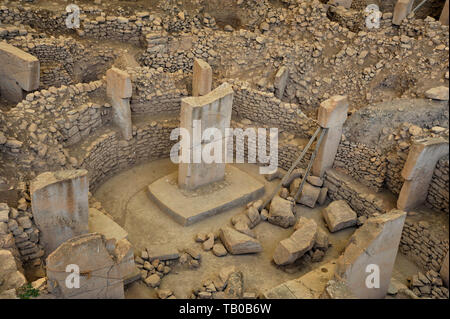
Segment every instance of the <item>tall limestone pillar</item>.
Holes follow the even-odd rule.
[[[129,140],[132,138],[132,125],[131,116],[130,99],[132,95],[132,86],[130,77],[127,72],[121,70],[116,68],[111,68],[106,72],[107,86],[107,95],[111,101],[114,114],[113,115],[113,121],[121,130],[122,135],[124,139]]]
[[[33,217],[41,233],[40,241],[44,248],[46,255],[50,254],[61,244],[65,241],[71,238],[88,232],[88,218],[89,214],[88,193],[89,189],[88,182],[87,171],[83,169],[79,170],[72,170],[53,172],[48,172],[38,175],[31,183],[30,188]]]
[[[347,96],[334,96],[324,101],[320,105],[318,116],[318,120],[320,127],[328,129],[323,139],[312,167],[312,175],[322,177],[325,171],[333,166],[334,161],[342,135],[343,124],[346,121],[349,104]]]
[[[429,186],[431,182],[434,170],[439,159],[449,153],[449,149],[448,141],[441,138],[430,138],[417,141],[411,146],[406,162],[401,174],[405,181],[400,192],[397,204],[398,209],[408,211],[416,207],[425,202],[428,192]]]

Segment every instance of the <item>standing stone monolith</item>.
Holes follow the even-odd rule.
[[[326,170],[332,167],[342,135],[342,130],[344,122],[346,121],[349,104],[347,96],[340,96],[338,95],[324,101],[320,104],[318,115],[318,122],[321,127],[327,129],[312,167],[312,175],[322,177]]]
[[[224,83],[213,91],[204,96],[198,97],[190,97],[182,99],[180,122],[180,127],[185,129],[189,132],[190,142],[188,147],[181,143],[178,183],[180,187],[191,190],[210,183],[219,181],[224,179],[225,173],[225,160],[227,145],[227,129],[230,125],[234,92],[230,84]],[[207,163],[203,161],[203,154],[217,155],[216,152],[221,152],[220,160]],[[216,132],[220,132],[220,136],[206,136],[207,140],[202,140],[205,130],[211,128],[216,128]],[[186,158],[185,162],[182,158]]]
[[[442,138],[429,138],[415,141],[411,147],[405,164],[401,174],[405,181],[400,192],[397,203],[397,208],[399,209],[408,211],[416,207],[425,202],[434,171],[438,161],[441,158],[449,153],[449,146],[448,142]]]
[[[441,22],[441,24],[449,26],[449,0],[446,0],[445,4],[444,5],[443,9],[441,13],[439,21]]]
[[[274,84],[275,92],[275,96],[280,99],[283,97],[284,93],[286,87],[289,74],[289,70],[286,66],[282,66],[277,72],[275,76]]]
[[[349,240],[349,243],[344,252],[337,260],[335,275],[335,279],[345,282],[352,294],[359,299],[376,299],[385,298],[389,285],[398,250],[403,227],[406,216],[405,212],[397,210],[393,210],[389,212],[376,217],[369,218],[363,226],[356,230]]]
[[[200,59],[194,59],[193,71],[192,94],[194,96],[202,96],[207,94],[211,92],[212,88],[212,69],[210,65],[206,62]]]
[[[96,233],[89,233],[72,238],[62,244],[53,252],[47,257],[46,261],[49,290],[52,294],[58,298],[67,299],[124,299],[124,294],[123,273],[121,273],[120,266],[115,259],[115,254],[114,247],[108,247],[107,242],[103,235]]]
[[[414,0],[398,0],[394,8],[393,18],[392,23],[395,25],[400,25],[405,18],[410,14],[413,8]]]
[[[121,130],[122,135],[124,139],[129,140],[132,138],[132,125],[131,116],[130,99],[132,95],[132,86],[131,79],[128,73],[119,69],[113,67],[107,71],[106,75],[107,85],[107,95],[111,101],[113,109],[113,121]]]
[[[87,170],[82,169],[80,170],[72,170],[53,172],[48,172],[38,175],[31,183],[30,187],[32,211],[35,222],[41,233],[40,241],[44,248],[46,256],[56,249],[63,242],[71,238],[88,232],[88,218],[89,214],[88,195],[89,188],[88,183]]]
[[[40,65],[39,61],[36,57],[13,46],[4,42],[0,42],[0,95],[8,100],[17,103],[24,99],[24,93],[38,89],[40,80]]]

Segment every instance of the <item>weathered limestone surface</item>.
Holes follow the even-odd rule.
[[[282,98],[286,87],[289,74],[289,71],[287,67],[283,66],[276,72],[274,84],[275,90],[275,96],[280,99]]]
[[[448,101],[449,99],[449,88],[444,86],[438,86],[440,87],[435,87],[430,89],[425,92],[425,96],[428,98],[436,100],[444,101]]]
[[[393,18],[393,22],[392,23],[396,25],[400,25],[405,18],[410,14],[413,8],[414,0],[398,0],[394,8]]]
[[[317,176],[322,178],[326,170],[332,167],[334,162],[342,135],[342,127],[347,118],[347,115],[349,104],[347,96],[334,96],[327,100],[326,100],[320,104],[318,115],[318,121],[320,126],[328,129],[324,136],[312,168],[312,175]]]
[[[290,264],[294,262],[313,247],[314,245],[317,232],[317,225],[314,220],[302,217],[300,218],[295,226],[295,232],[288,238],[283,240],[278,244],[276,248],[273,256],[274,262],[278,265],[283,265]]]
[[[47,267],[47,275],[49,282],[49,291],[59,298],[70,299],[124,299],[123,277],[122,270],[114,259],[114,248],[108,251],[106,240],[103,235],[96,233],[91,234],[86,234],[72,238],[65,242],[49,255],[46,261]],[[66,279],[72,272],[66,272],[67,265],[75,265],[79,266],[80,276],[79,288],[71,288],[66,285]]]
[[[212,69],[210,65],[206,62],[200,59],[194,59],[193,71],[192,94],[194,97],[198,96],[202,96],[207,94],[211,92],[212,86]]]
[[[132,94],[132,90],[131,79],[127,72],[121,70],[116,68],[111,68],[106,72],[107,88],[107,95],[110,99],[114,111],[113,120],[120,128],[123,136],[126,140],[130,140],[132,137],[132,126],[131,117],[130,98]]]
[[[338,200],[340,201],[335,201],[329,204],[328,207],[324,208],[322,212],[322,215],[325,221],[330,232],[335,232],[345,228],[350,227],[356,225],[357,219],[357,214],[350,207],[345,200]]]
[[[91,233],[99,233],[105,236],[106,239],[114,239],[119,240],[128,238],[128,232],[126,231],[112,219],[103,213],[98,210],[94,208],[89,208],[89,221],[88,219],[89,231]]]
[[[410,210],[424,202],[426,200],[430,183],[438,160],[449,153],[448,141],[441,138],[432,138],[416,141],[411,147],[405,165],[402,171],[402,176],[405,180],[399,195],[397,203],[397,208],[404,210]]]
[[[293,203],[278,196],[275,196],[272,200],[270,205],[269,212],[268,221],[273,224],[286,228],[295,225],[295,217],[293,213]]]
[[[32,55],[4,42],[0,42],[0,95],[4,96],[7,99],[17,103],[23,99],[23,94],[22,90],[27,91],[38,90],[40,77],[40,64],[38,59]]]
[[[257,253],[262,251],[262,247],[260,243],[255,239],[251,237],[237,231],[229,227],[224,227],[220,229],[220,238],[222,242],[229,252],[234,255],[253,253]]]
[[[440,275],[446,286],[449,287],[449,254],[447,251],[447,254],[442,264],[440,272]]]
[[[30,188],[32,209],[35,222],[41,233],[40,241],[44,248],[46,255],[52,252],[61,244],[65,241],[71,238],[88,232],[88,218],[89,214],[88,199],[88,193],[89,189],[88,184],[87,170],[72,170],[53,172],[48,172],[38,175],[31,183]]]
[[[24,276],[21,272],[17,270],[17,266],[13,254],[9,250],[1,249],[0,250],[0,299],[2,299],[2,294],[10,290],[19,288],[27,282]]]
[[[339,6],[342,6],[348,9],[349,8],[351,7],[352,1],[353,0],[332,0],[327,3]]]
[[[337,260],[336,275],[336,279],[344,281],[352,293],[356,298],[367,299],[371,299],[384,298],[388,290],[401,236],[406,214],[404,211],[394,210],[377,217],[369,218],[366,223],[353,234],[344,252]],[[368,288],[366,285],[366,279],[371,273],[365,271],[369,265],[374,265],[378,266],[379,272],[379,288]]]
[[[446,0],[445,4],[442,11],[439,21],[444,25],[449,25],[449,0]]]
[[[189,152],[189,163],[180,162],[179,167],[178,183],[180,187],[192,190],[207,184],[218,181],[223,180],[225,173],[225,160],[226,140],[225,129],[230,126],[233,98],[233,89],[229,84],[225,83],[203,97],[190,97],[182,99],[180,122],[180,127],[186,129],[190,135],[191,144],[188,150],[181,143],[181,160],[185,152]],[[213,162],[208,164],[201,159],[199,164],[193,161],[199,161],[195,156],[196,152],[202,153],[205,148],[213,148],[217,147],[222,149],[222,159],[220,163]],[[202,142],[203,132],[209,128],[217,128],[221,133],[220,139],[216,140],[212,136],[210,140]],[[201,124],[201,129],[194,125],[197,124]]]
[[[327,285],[332,278],[336,267],[336,261],[333,260],[307,273],[299,278],[285,282],[264,292],[263,297],[269,299],[320,299]]]

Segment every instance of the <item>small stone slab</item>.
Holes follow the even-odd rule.
[[[262,252],[262,247],[260,243],[255,239],[251,237],[237,231],[229,227],[224,227],[220,229],[220,237],[222,242],[229,252],[234,255],[254,253]]]
[[[335,232],[345,228],[351,227],[356,225],[357,221],[357,215],[350,207],[345,200],[339,200],[332,202],[327,208],[323,209],[322,214],[330,232]]]
[[[181,256],[180,255],[178,251],[175,247],[167,245],[166,245],[154,244],[156,245],[151,245],[147,246],[148,257],[150,262],[157,259],[161,261],[177,259]]]

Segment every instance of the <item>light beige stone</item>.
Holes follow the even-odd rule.
[[[180,187],[191,190],[223,179],[225,175],[226,137],[226,130],[230,125],[233,99],[234,94],[231,85],[224,83],[213,91],[204,96],[196,97],[190,97],[182,99],[180,122],[180,127],[185,129],[189,132],[191,144],[187,150],[181,143],[181,149],[180,153],[182,158],[185,152],[189,152],[189,163],[180,162],[178,174],[178,183]],[[202,158],[197,159],[195,154],[201,154],[206,148],[214,150],[215,147],[222,149],[222,155],[220,163],[205,163]],[[201,142],[204,131],[209,128],[217,128],[221,133],[221,138],[217,140],[213,139]],[[201,125],[201,129],[195,126],[196,123]]]
[[[302,191],[298,199],[298,203],[302,204],[311,208],[314,208],[317,201],[319,197],[321,188],[313,186],[308,183],[305,183],[303,187]]]
[[[416,207],[425,201],[427,196],[430,183],[438,160],[449,153],[448,141],[441,138],[429,138],[420,140],[414,142],[410,148],[408,156],[401,174],[405,181],[400,192],[397,204],[397,208],[408,211]]]
[[[278,196],[275,196],[272,200],[270,205],[268,221],[273,224],[286,228],[295,225],[295,217],[293,213],[293,203]]]
[[[326,128],[338,127],[343,125],[347,118],[347,115],[349,104],[347,96],[336,95],[322,102],[320,105],[318,113],[318,122],[321,127]]]
[[[106,77],[107,81],[107,95],[111,101],[113,112],[113,121],[121,130],[122,135],[124,139],[129,140],[132,138],[132,124],[131,117],[130,98],[132,94],[132,86],[130,76],[124,71],[114,68],[112,68],[107,71]]]
[[[207,94],[211,92],[212,88],[212,69],[210,65],[206,62],[200,59],[194,59],[193,72],[193,80],[192,84],[193,96],[202,96]]]
[[[115,97],[123,99],[132,97],[132,85],[130,76],[127,72],[114,67],[106,71],[107,89],[107,95],[110,97]]]
[[[289,70],[286,66],[282,66],[277,72],[275,76],[274,84],[275,92],[276,97],[280,99],[282,98],[286,87],[289,74]]]
[[[340,230],[346,228],[356,225],[357,219],[357,215],[350,207],[345,200],[340,200],[330,203],[327,207],[322,210],[322,215],[326,223],[328,228],[332,233]]]
[[[86,170],[82,169],[80,170],[72,170],[53,172],[47,172],[39,175],[32,181],[30,186],[31,202],[34,220],[40,231],[40,242],[43,246],[47,256],[49,254],[65,241],[71,238],[88,232],[88,218],[89,214],[88,199],[89,184]]]
[[[445,4],[441,13],[439,21],[441,22],[441,24],[449,26],[449,0],[446,0]]]
[[[291,264],[301,257],[314,246],[316,236],[317,232],[317,225],[314,220],[303,217],[300,217],[295,227],[294,233],[288,238],[283,240],[278,244],[276,248],[273,256],[274,262],[278,265],[284,265]]]
[[[251,237],[237,231],[229,227],[222,227],[220,230],[220,238],[222,242],[228,251],[229,252],[234,255],[246,254],[253,253],[257,253],[262,251],[262,247],[260,243],[255,239]]]
[[[342,280],[349,288],[351,292],[356,298],[363,299],[376,299],[385,298],[386,294],[388,290],[401,236],[406,214],[404,211],[394,210],[376,217],[369,218],[363,226],[356,230],[350,239],[348,245],[343,253],[337,260],[336,272],[335,276],[337,280]],[[366,281],[369,275],[376,275],[371,268],[373,264],[379,271],[379,288],[370,288],[366,285]]]
[[[65,242],[46,258],[47,272],[50,292],[60,298],[69,299],[124,299],[124,293],[123,278],[119,267],[106,247],[106,240],[103,235],[96,233],[91,234],[86,234],[72,238]],[[68,265],[77,265],[79,269],[80,279],[79,288],[69,286],[65,283],[68,277],[73,271],[66,272]]]
[[[40,64],[38,59],[32,55],[17,48],[5,42],[0,42],[0,94],[9,100],[17,103],[21,101],[24,95],[22,91],[32,91],[38,89],[40,82]]]
[[[436,100],[444,101],[448,101],[449,99],[449,88],[444,86],[438,86],[440,87],[435,87],[430,89],[425,92],[425,96],[428,98]]]
[[[413,8],[414,0],[398,0],[394,8],[393,19],[392,23],[395,25],[400,25],[405,18],[410,14]]]

